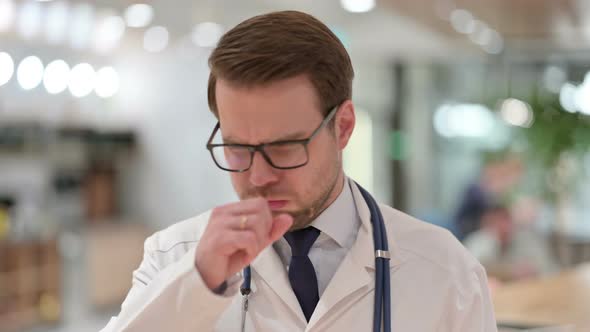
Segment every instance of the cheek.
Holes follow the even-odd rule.
[[[236,192],[239,192],[245,188],[243,187],[247,184],[248,178],[245,173],[236,173],[230,172],[230,176],[232,184]]]
[[[315,174],[318,172],[313,170],[310,164],[300,168],[285,171],[279,174],[279,182],[276,187],[277,191],[284,193],[289,195],[290,199],[294,201],[298,205],[302,204],[310,198],[314,191],[317,180]]]
[[[308,147],[309,155],[310,160],[309,165],[317,172],[325,173],[330,171],[329,169],[338,158],[338,150],[335,139],[331,134],[326,131],[321,138],[321,140],[314,142]]]
[[[279,181],[279,186],[284,190],[289,191],[293,193],[298,193],[301,188],[306,188],[307,178],[307,172],[306,170],[308,165],[300,168],[290,170],[286,170],[278,173]]]
[[[321,185],[331,178],[334,160],[334,151],[324,144],[323,145],[317,144],[317,145],[309,147],[309,161],[306,166],[286,172],[282,178],[286,184],[290,185],[292,189],[296,189],[301,199],[306,199],[310,193],[316,192],[314,188]]]

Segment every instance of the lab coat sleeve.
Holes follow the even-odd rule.
[[[139,331],[143,332],[158,331],[213,331],[218,319],[231,303],[233,299],[233,294],[216,295],[204,283],[194,264],[195,250],[194,248],[185,253],[180,259],[166,266],[156,259],[157,255],[162,253],[156,246],[157,241],[152,236],[146,240],[144,248],[144,257],[139,267],[133,274],[132,287],[122,305],[120,313],[117,317],[113,317],[101,332],[132,332]]]
[[[459,297],[455,303],[455,311],[451,316],[452,326],[449,331],[470,332],[497,332],[497,328],[493,306],[488,286],[485,269],[478,264],[472,270],[467,283],[463,285]]]

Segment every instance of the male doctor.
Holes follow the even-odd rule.
[[[369,209],[356,184],[343,173],[342,155],[355,126],[354,104],[351,100],[353,71],[349,56],[338,38],[320,21],[302,12],[286,11],[252,17],[227,32],[211,55],[208,99],[210,108],[219,121],[207,145],[215,165],[228,172],[240,201],[224,205],[156,233],[146,240],[143,261],[133,275],[133,285],[118,316],[113,318],[103,331],[362,331],[372,330],[375,289],[375,257]],[[484,268],[446,231],[422,222],[384,205],[379,205],[386,226],[390,257],[392,331],[409,332],[486,332],[497,331]],[[242,269],[251,264],[251,291],[246,311],[239,289],[243,281]]]

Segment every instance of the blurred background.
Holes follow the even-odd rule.
[[[357,127],[346,153],[345,170],[383,202],[426,221],[449,229],[487,268],[499,324],[508,331],[538,326],[570,325],[587,332],[590,297],[590,225],[590,0],[379,0],[139,1],[31,1],[0,0],[0,331],[98,331],[116,313],[130,286],[131,274],[141,260],[144,239],[153,232],[236,198],[226,175],[215,167],[204,145],[215,123],[206,103],[207,57],[223,32],[253,15],[292,8],[314,14],[336,33],[350,52],[356,72],[353,97],[357,110]]]

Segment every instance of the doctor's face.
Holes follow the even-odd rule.
[[[336,114],[330,124],[319,130],[307,146],[308,157],[306,165],[295,169],[279,169],[272,167],[259,151],[254,154],[251,167],[243,173],[230,172],[233,187],[241,200],[260,196],[265,198],[274,214],[289,213],[294,217],[293,230],[306,226],[334,200],[341,191],[344,179],[342,168],[342,150],[346,145],[354,127],[354,109],[351,101],[346,101],[340,105]],[[261,86],[249,87],[239,87],[221,79],[216,82],[216,100],[219,113],[220,133],[225,144],[246,144],[251,145],[305,139],[309,138],[322,122],[325,113],[320,110],[318,97],[314,87],[305,75],[299,76]],[[278,145],[271,159],[283,153],[291,153],[289,149]]]

